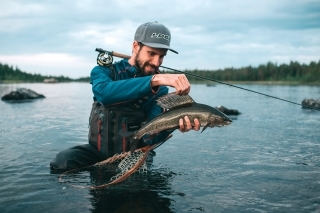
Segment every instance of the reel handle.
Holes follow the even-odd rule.
[[[131,56],[115,52],[116,51],[108,51],[104,50],[101,48],[96,48],[95,51],[102,53],[106,53],[112,56],[118,57],[120,58],[129,59]]]
[[[118,53],[114,51],[110,52],[112,53],[112,55],[120,58],[129,59],[131,56],[119,53]]]

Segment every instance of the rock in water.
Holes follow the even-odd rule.
[[[41,94],[39,94],[29,89],[23,88],[19,88],[15,91],[13,91],[1,97],[1,100],[6,101],[16,101],[27,100],[34,99],[45,98],[45,96]]]
[[[320,108],[320,99],[316,100],[314,99],[304,99],[302,102],[302,106],[303,104],[302,108],[306,108],[304,109],[309,108],[304,106],[308,106],[316,108]]]
[[[237,115],[241,114],[238,110],[234,109],[229,109],[223,106],[219,106],[215,107],[215,108],[227,115]]]

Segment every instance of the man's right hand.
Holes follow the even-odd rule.
[[[152,87],[163,85],[161,86],[170,86],[175,88],[176,89],[175,93],[179,95],[187,95],[190,91],[190,84],[187,78],[184,74],[155,74],[152,79],[151,82]]]

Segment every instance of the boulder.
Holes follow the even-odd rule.
[[[317,99],[304,99],[302,102],[302,106],[303,104],[302,108],[306,109],[309,108],[304,106],[307,106],[313,107],[315,108],[319,108],[320,110],[320,99],[316,100]]]
[[[241,114],[238,110],[234,109],[229,109],[223,106],[219,106],[215,107],[215,108],[227,115],[237,115]]]
[[[29,89],[23,88],[19,88],[15,91],[13,91],[1,97],[1,100],[6,101],[16,101],[27,100],[34,99],[45,98],[45,96],[41,94],[39,94]]]

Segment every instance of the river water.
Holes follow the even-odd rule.
[[[223,105],[228,108],[240,110],[240,116],[231,116],[234,122],[227,127],[207,129],[202,133],[194,131],[186,133],[174,132],[173,137],[157,149],[153,164],[147,176],[139,177],[133,176],[121,184],[100,190],[80,189],[59,182],[57,174],[50,174],[49,163],[58,152],[74,145],[87,143],[88,118],[92,102],[91,84],[85,83],[60,83],[58,84],[0,84],[0,96],[19,87],[31,89],[46,96],[44,99],[21,103],[9,103],[0,101],[0,206],[1,212],[141,212],[320,212],[320,111],[302,109],[302,107],[224,85],[209,87],[200,84],[192,85],[191,95],[195,101],[213,106]],[[299,103],[305,98],[320,99],[320,87],[313,86],[237,85],[245,88]]]

